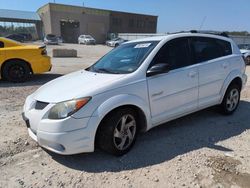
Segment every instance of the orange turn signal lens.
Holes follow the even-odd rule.
[[[76,102],[75,106],[76,110],[78,110],[88,103],[91,98],[84,98],[82,99],[78,99]]]

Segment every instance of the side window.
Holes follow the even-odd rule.
[[[192,40],[192,44],[194,51],[196,62],[197,63],[198,63],[210,60],[221,57],[226,56],[232,54],[231,44],[228,42],[222,40],[210,38],[200,37],[193,37]]]
[[[224,54],[222,55],[225,56],[233,54],[232,53],[232,47],[230,42],[225,41],[217,39],[214,40],[216,40],[216,44],[220,46],[222,49]]]
[[[0,43],[0,48],[4,48],[4,44],[1,40]]]
[[[183,67],[190,65],[190,53],[188,39],[186,38],[181,38],[177,39],[174,39],[168,42],[162,47],[154,58],[153,60],[153,64],[156,64],[165,63],[169,64],[171,70]]]

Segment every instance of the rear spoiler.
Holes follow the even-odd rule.
[[[40,49],[45,49],[46,47],[46,45],[43,45],[38,48]]]

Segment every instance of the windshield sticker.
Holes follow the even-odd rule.
[[[152,44],[150,43],[144,43],[140,44],[138,44],[133,48],[147,48]]]
[[[130,62],[132,60],[130,59],[124,59],[120,60],[120,62]]]

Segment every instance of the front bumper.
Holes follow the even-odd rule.
[[[91,44],[95,45],[96,43],[96,41],[85,41],[85,44],[90,45]]]
[[[110,47],[114,47],[116,45],[113,43],[107,43],[106,45]]]
[[[58,45],[59,42],[57,41],[45,41],[44,43],[48,45]]]
[[[36,121],[24,113],[22,115],[28,129],[28,133],[31,138],[35,141],[42,147],[47,149],[53,152],[64,155],[68,155],[81,153],[92,152],[94,151],[94,144],[95,130],[92,126],[87,126],[90,118],[77,119],[70,117],[63,120],[56,121],[54,120],[50,120],[46,119],[37,121],[35,125]],[[72,130],[68,129],[72,126]],[[75,130],[74,127],[79,127]]]

